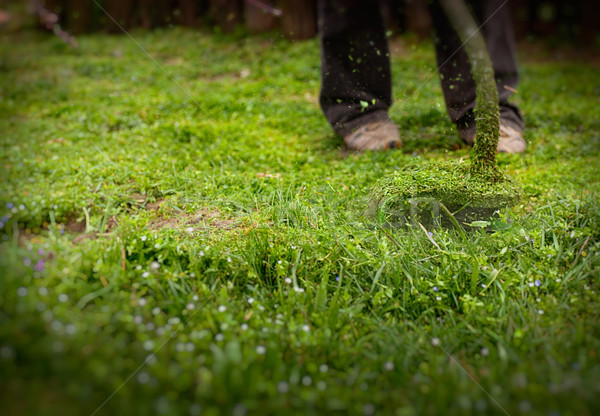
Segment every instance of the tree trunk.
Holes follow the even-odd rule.
[[[314,0],[281,0],[282,12],[282,29],[283,33],[287,38],[297,40],[313,38],[316,34],[317,29],[316,22],[316,9]]]
[[[277,25],[278,22],[277,17],[260,7],[247,1],[244,2],[245,19],[245,23],[248,30],[252,33],[259,33],[274,29]],[[267,6],[272,7],[274,6],[274,1],[267,1],[263,1]]]
[[[200,0],[179,0],[178,5],[180,14],[179,17],[179,23],[184,26],[193,27],[197,25],[198,17],[200,13]]]
[[[241,0],[210,0],[209,5],[209,13],[216,23],[219,28],[224,32],[232,32],[236,26],[242,23],[243,17],[243,5]]]
[[[92,4],[87,0],[68,0],[67,5],[67,25],[70,32],[74,34],[79,34],[90,31],[91,15],[91,10]]]
[[[109,32],[116,33],[120,33],[121,31],[120,26],[125,29],[129,28],[131,19],[134,9],[134,0],[105,0],[103,7],[112,18],[106,17],[107,21],[107,28]],[[114,23],[112,19],[116,21],[118,25]]]
[[[421,39],[428,37],[432,27],[432,20],[428,8],[426,0],[413,0],[413,1],[405,3],[405,26],[408,31],[416,34]]]

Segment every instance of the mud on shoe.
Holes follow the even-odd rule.
[[[402,147],[402,142],[396,125],[390,120],[381,120],[369,123],[361,127],[344,137],[344,140],[348,149],[361,152],[369,150],[374,151],[388,150]]]

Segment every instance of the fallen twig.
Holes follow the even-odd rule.
[[[76,40],[70,35],[65,31],[63,30],[58,22],[59,19],[57,14],[49,11],[43,6],[39,0],[31,0],[31,3],[36,14],[41,22],[48,30],[52,30],[54,34],[61,38],[64,42],[68,44],[74,48],[78,47]]]
[[[282,10],[271,6],[261,1],[257,0],[246,0],[246,2],[274,16],[279,17],[283,14]]]

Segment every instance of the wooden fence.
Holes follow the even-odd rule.
[[[63,28],[73,34],[97,31],[117,32],[139,26],[149,29],[171,25],[219,27],[222,32],[230,32],[239,26],[244,26],[252,33],[274,30],[279,30],[289,39],[307,39],[316,35],[316,0],[31,0],[54,14]],[[600,18],[595,0],[510,0],[517,36],[522,37],[530,33],[591,43],[600,39]],[[427,12],[427,0],[378,0],[386,25],[395,32],[411,31],[421,36],[425,36],[430,32],[431,20]]]

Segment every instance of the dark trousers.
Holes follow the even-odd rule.
[[[387,111],[392,102],[390,60],[385,30],[377,1],[355,0],[318,0],[319,21],[318,25],[321,45],[322,79],[320,103],[325,116],[337,133],[344,136],[361,126],[372,121],[387,119]],[[475,86],[471,76],[469,62],[459,39],[438,3],[434,0],[430,7],[435,29],[434,41],[442,88],[449,116],[459,129],[474,137],[475,121],[473,111],[475,104]],[[512,89],[516,88],[518,81],[518,71],[514,38],[511,25],[508,5],[501,0],[473,1],[475,15],[483,25],[481,30],[486,42],[497,80],[502,123],[522,131],[524,126],[519,109],[508,101]]]

